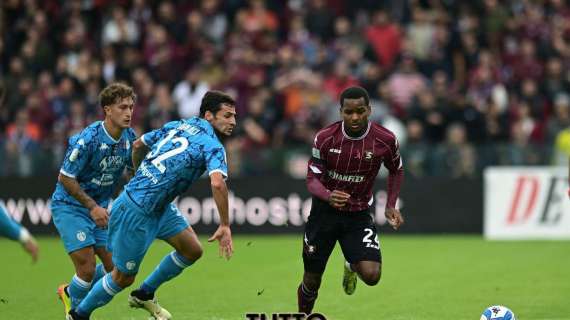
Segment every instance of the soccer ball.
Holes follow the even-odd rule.
[[[513,312],[508,308],[504,306],[496,305],[497,306],[493,306],[486,308],[481,316],[480,320],[516,320],[516,318]]]

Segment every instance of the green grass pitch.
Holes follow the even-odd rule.
[[[494,304],[505,304],[515,312],[518,320],[555,320],[570,319],[570,241],[487,242],[476,236],[394,236],[381,237],[384,264],[382,281],[378,286],[368,287],[359,282],[354,296],[346,296],[341,288],[342,258],[338,245],[329,262],[315,310],[334,320],[371,319],[409,320],[450,319],[478,319],[484,308]],[[203,258],[179,277],[163,286],[158,292],[160,303],[172,312],[176,320],[189,319],[204,320],[245,319],[245,312],[293,312],[296,308],[296,289],[302,274],[302,263],[300,258],[301,236],[261,236],[239,235],[235,237],[235,255],[229,262],[219,258],[217,244],[209,244],[202,238],[205,250]],[[72,275],[72,266],[58,239],[40,237],[41,255],[38,265],[31,265],[29,258],[14,241],[0,240],[2,259],[0,278],[0,319],[64,319],[62,306],[54,293],[58,284],[69,280]],[[145,312],[127,307],[128,289],[121,293],[108,305],[96,311],[91,319],[149,319]],[[157,241],[146,256],[140,275],[134,285],[138,285],[170,249],[166,244]]]

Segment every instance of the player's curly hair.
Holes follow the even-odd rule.
[[[200,117],[204,118],[206,111],[211,111],[214,115],[223,107],[221,106],[225,104],[235,106],[235,101],[232,97],[227,94],[220,91],[212,90],[206,93],[202,99],[200,107]]]
[[[340,98],[340,107],[342,108],[344,100],[345,99],[355,99],[364,98],[367,106],[369,105],[369,96],[367,90],[359,86],[353,86],[347,88],[341,93]]]
[[[99,102],[101,107],[109,106],[120,101],[125,98],[131,97],[135,102],[137,97],[135,93],[133,88],[123,83],[116,82],[109,85],[103,89],[99,95]]]

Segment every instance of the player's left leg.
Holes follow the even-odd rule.
[[[108,251],[113,253],[112,260],[115,267],[112,272],[108,273],[97,282],[78,306],[70,311],[68,318],[73,320],[84,319],[89,319],[90,314],[97,308],[104,306],[117,294],[133,283],[143,258],[156,236],[158,229],[158,220],[156,216],[146,214],[123,193],[116,199],[111,212],[108,228],[108,240],[107,247]]]
[[[344,222],[343,233],[339,241],[341,248],[346,259],[344,267],[343,282],[343,288],[346,294],[352,295],[355,291],[357,280],[357,276],[366,284],[372,286],[377,284],[381,277],[381,253],[375,224],[371,216],[365,212],[361,214],[356,214],[344,217]]]
[[[37,243],[33,237],[28,231],[27,229],[15,221],[9,216],[7,211],[3,205],[0,205],[0,235],[4,236],[12,240],[19,241],[22,245],[25,250],[31,255],[33,262],[37,262],[38,253],[39,249]]]

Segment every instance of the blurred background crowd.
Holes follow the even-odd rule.
[[[236,98],[239,130],[227,144],[231,176],[276,175],[283,173],[303,177],[315,131],[339,119],[338,94],[347,86],[360,85],[370,91],[373,121],[383,124],[398,135],[408,176],[478,177],[487,165],[538,165],[567,164],[570,153],[570,10],[569,1],[433,0],[382,1],[374,0],[134,0],[130,1],[86,0],[2,0],[0,16],[0,176],[53,174],[61,163],[68,137],[103,116],[96,97],[102,88],[113,81],[123,81],[133,86],[138,94],[132,125],[139,135],[168,121],[197,115],[201,97],[209,89],[225,90]]]

